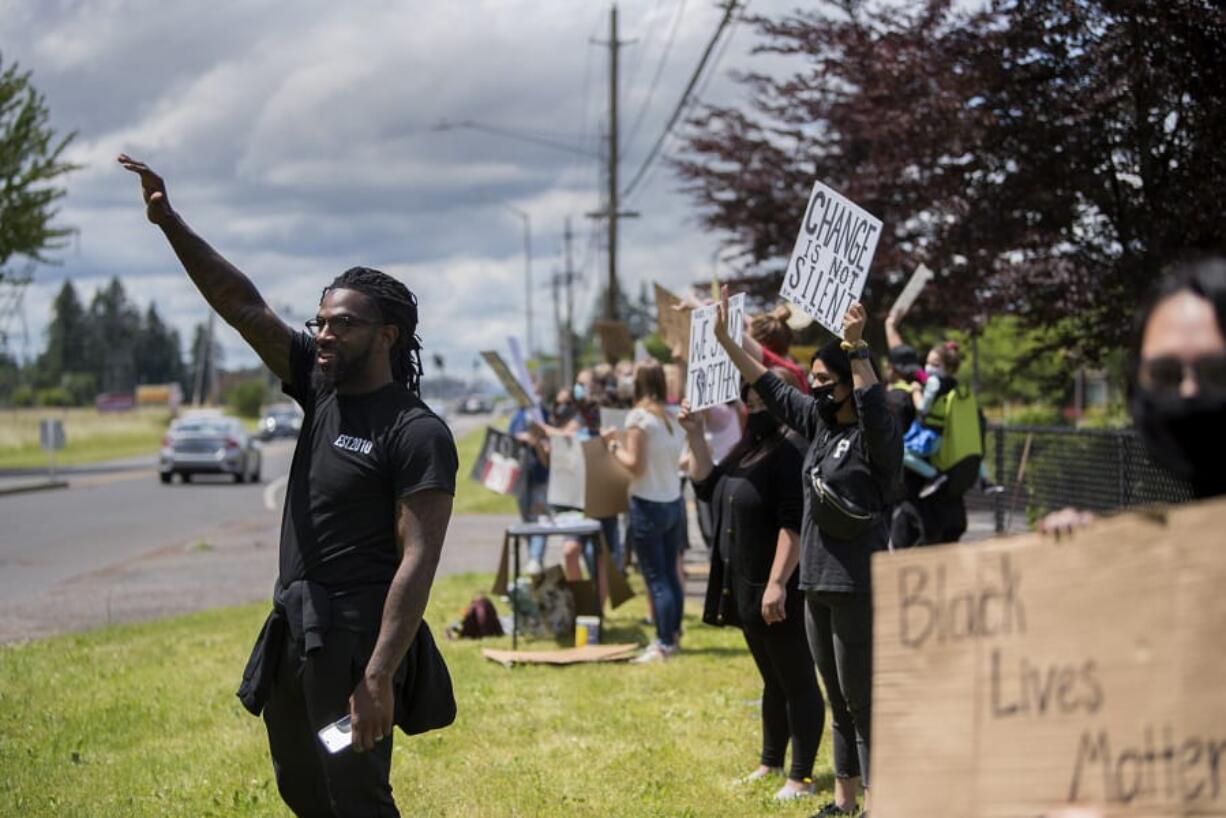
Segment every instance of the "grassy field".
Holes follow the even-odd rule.
[[[143,409],[120,413],[100,413],[92,408],[75,408],[0,409],[0,468],[24,468],[45,466],[48,461],[47,454],[39,448],[39,424],[42,419],[60,419],[64,424],[67,446],[57,454],[57,464],[70,465],[114,459],[155,452],[169,422],[169,411],[162,409]]]
[[[755,767],[761,734],[756,703],[761,684],[738,631],[704,627],[689,617],[682,655],[664,665],[504,668],[480,657],[480,646],[508,646],[509,639],[441,643],[456,686],[460,717],[451,728],[408,739],[397,730],[392,779],[398,801],[406,814],[434,816],[808,816],[827,798],[831,786],[828,735],[824,736],[817,771],[819,798],[782,806],[771,801],[779,781],[738,786],[733,779]],[[38,816],[286,816],[273,780],[262,722],[243,711],[233,693],[266,607],[256,605],[0,648],[0,815]],[[455,618],[474,590],[489,586],[488,574],[447,578],[437,583],[427,616],[437,634]],[[641,594],[607,620],[607,641],[646,640]]]
[[[484,440],[485,427],[472,430],[456,440],[459,459],[459,472],[457,478],[457,489],[454,503],[453,514],[518,514],[518,507],[514,498],[496,493],[475,482],[469,478],[473,465],[478,457]],[[502,420],[493,424],[502,429],[506,429],[506,421]]]

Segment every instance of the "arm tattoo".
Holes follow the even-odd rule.
[[[399,499],[397,510],[397,538],[402,551],[401,562],[386,597],[378,639],[366,671],[368,676],[393,674],[413,642],[424,613],[452,510],[452,496],[444,491],[426,490]]]
[[[290,377],[290,351],[292,331],[268,306],[250,279],[189,228],[176,214],[161,226],[165,235],[189,276],[208,302],[224,320],[238,331],[276,375],[286,382]]]

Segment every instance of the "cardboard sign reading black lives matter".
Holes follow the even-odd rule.
[[[1104,519],[1058,543],[1034,534],[966,545],[943,546],[873,554],[872,813],[875,818],[944,818],[948,816],[1011,818],[1066,815],[1065,809],[1093,805],[1103,818],[1158,818],[1226,816],[1226,600],[1226,561],[1222,557],[1226,499]]]
[[[841,336],[843,317],[849,306],[861,297],[881,231],[882,222],[818,180],[814,186],[781,289],[781,295],[810,315],[830,331]]]
[[[685,393],[693,411],[728,402],[739,397],[740,375],[724,350],[715,337],[714,330],[718,306],[713,304],[692,311],[691,315],[687,380]],[[728,332],[737,345],[742,340],[745,295],[741,293],[731,297],[729,301]]]

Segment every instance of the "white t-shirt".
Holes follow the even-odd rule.
[[[653,502],[669,502],[677,500],[681,495],[678,465],[686,440],[685,434],[680,425],[675,419],[670,419],[671,432],[657,416],[646,409],[636,408],[629,412],[625,425],[626,429],[639,428],[644,434],[643,449],[640,454],[645,460],[645,468],[641,475],[632,478],[629,485],[629,494]]]

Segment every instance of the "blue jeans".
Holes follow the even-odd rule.
[[[547,502],[548,483],[531,484],[525,480],[524,486],[517,498],[521,519],[526,522],[536,522],[538,517],[549,513],[549,508]],[[529,559],[543,562],[547,541],[544,535],[536,535],[529,538],[528,549]]]
[[[630,500],[629,527],[639,564],[653,602],[658,642],[669,647],[673,647],[681,625],[684,597],[677,569],[677,560],[682,548],[684,507],[682,498],[668,502],[655,502],[632,496]]]

